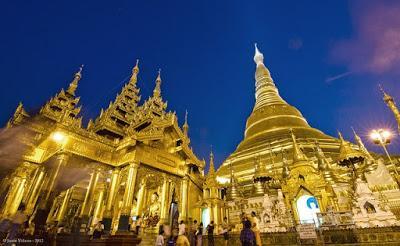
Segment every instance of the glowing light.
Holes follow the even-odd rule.
[[[391,131],[390,131],[386,129],[374,129],[370,134],[370,138],[372,139],[374,143],[379,144],[386,144],[390,143],[392,135]]]
[[[392,137],[391,136],[391,132],[390,132],[386,130],[385,129],[382,133],[382,136],[387,139],[388,138]]]
[[[218,183],[223,184],[229,183],[230,181],[230,179],[228,178],[221,177],[217,176],[216,179],[218,182]]]
[[[56,132],[52,134],[52,138],[54,141],[58,143],[63,142],[64,138],[65,140],[65,135],[61,132]]]

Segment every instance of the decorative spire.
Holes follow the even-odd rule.
[[[265,58],[258,48],[255,43],[255,49],[254,62],[257,64],[255,76],[256,84],[256,91],[255,95],[256,99],[256,103],[254,109],[255,110],[262,106],[270,104],[287,104],[280,96],[271,76],[269,70],[265,66],[263,62]]]
[[[362,139],[359,136],[355,131],[353,127],[351,127],[352,130],[354,134],[355,139],[359,147],[360,151],[364,153],[368,159],[373,160],[374,160],[374,159],[367,149],[363,143]]]
[[[257,46],[257,43],[255,43],[255,49],[254,62],[258,65],[256,66],[263,64],[264,58],[263,54],[260,52]]]
[[[154,90],[153,91],[153,97],[160,97],[161,93],[161,84],[162,80],[161,79],[161,69],[158,70],[158,75],[156,79],[156,85]]]
[[[211,176],[215,174],[214,160],[214,156],[212,150],[210,152],[210,166],[209,170],[208,175]]]
[[[230,184],[227,191],[228,199],[233,200],[238,198],[241,197],[240,191],[238,189],[236,179],[234,175],[233,166],[232,168],[232,163],[233,162],[229,161],[230,173]]]
[[[82,76],[82,72],[84,65],[81,65],[78,72],[75,73],[73,81],[71,82],[68,89],[67,88],[67,93],[69,93],[71,95],[75,96],[75,92],[78,85],[78,83],[80,80]]]
[[[324,178],[328,183],[333,184],[337,179],[333,172],[332,171],[329,165],[329,162],[325,156],[317,140],[315,140],[316,152],[316,154],[318,162],[318,168],[322,173],[324,177]]]
[[[290,129],[290,133],[292,138],[293,144],[293,163],[299,162],[302,161],[308,161],[308,158],[306,156],[299,147],[297,143],[296,138],[294,134],[292,129]]]
[[[318,141],[316,140],[315,139],[316,153],[316,154],[318,162],[318,168],[320,171],[324,171],[328,169],[329,165],[329,163],[324,154],[320,146]]]
[[[189,127],[187,119],[188,115],[188,111],[186,109],[185,116],[185,121],[183,125],[183,129],[185,137],[186,136],[188,136],[188,133]]]
[[[134,84],[136,84],[137,80],[137,76],[139,72],[139,59],[136,60],[136,64],[135,66],[132,70],[132,73],[129,83]]]
[[[338,164],[341,165],[346,166],[350,166],[364,161],[364,155],[358,151],[352,148],[349,142],[345,141],[340,131],[338,131],[338,133],[340,141],[340,147],[339,151]]]
[[[379,84],[379,87],[382,92],[384,96],[383,99],[384,101],[391,110],[392,111],[394,115],[398,125],[398,130],[400,134],[400,113],[393,98],[384,91],[383,87]]]
[[[14,125],[17,124],[21,123],[25,118],[29,117],[29,115],[25,110],[23,105],[20,101],[14,113],[12,118],[7,122],[7,128],[9,128]]]

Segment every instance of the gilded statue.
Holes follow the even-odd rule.
[[[159,197],[157,193],[158,192],[154,192],[151,197],[151,202],[145,213],[145,224],[148,226],[156,226],[160,219],[160,211],[161,205],[159,201]]]

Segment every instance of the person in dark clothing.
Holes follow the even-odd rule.
[[[251,229],[251,222],[247,220],[243,222],[244,226],[240,234],[240,240],[242,244],[242,246],[254,246],[255,244],[255,235],[253,231]]]
[[[211,221],[209,225],[208,225],[206,229],[208,234],[208,246],[214,246],[214,239],[213,235],[214,231],[215,224],[214,226],[214,221]]]

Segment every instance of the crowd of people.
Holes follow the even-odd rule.
[[[215,246],[214,237],[215,233],[223,236],[224,246],[227,246],[229,241],[230,233],[233,227],[228,221],[227,217],[225,217],[219,228],[221,229],[216,233],[216,226],[213,220],[204,228],[202,222],[198,223],[196,219],[188,226],[182,221],[180,221],[178,229],[178,235],[175,237],[165,234],[164,226],[161,226],[157,236],[155,246],[203,246],[203,240],[207,240],[207,246]],[[240,240],[243,246],[262,246],[259,225],[259,221],[254,211],[248,217],[244,212],[241,217],[242,229],[240,233]]]
[[[204,228],[203,223],[195,220],[188,226],[182,221],[179,223],[177,236],[172,236],[173,233],[169,232],[167,234],[164,226],[160,226],[159,232],[154,246],[203,246],[203,240],[207,240],[207,246],[215,246],[214,235],[223,235],[224,245],[227,246],[228,244],[230,233],[233,227],[225,217],[218,230],[213,220]],[[14,240],[23,238],[34,240],[38,235],[40,240],[34,242],[50,245],[55,241],[57,235],[63,233],[77,235],[77,238],[82,233],[81,228],[69,228],[62,225],[51,225],[38,232],[32,226],[29,222],[29,218],[23,212],[25,208],[22,204],[16,213],[10,218],[5,218],[0,221],[0,241],[12,244]],[[242,227],[240,234],[240,240],[243,246],[262,246],[261,241],[259,225],[259,221],[254,211],[248,217],[244,212],[241,217]],[[90,232],[92,239],[100,239],[104,233],[104,226],[102,221],[98,221]],[[138,234],[140,229],[140,218],[136,223],[132,223],[130,230]]]

